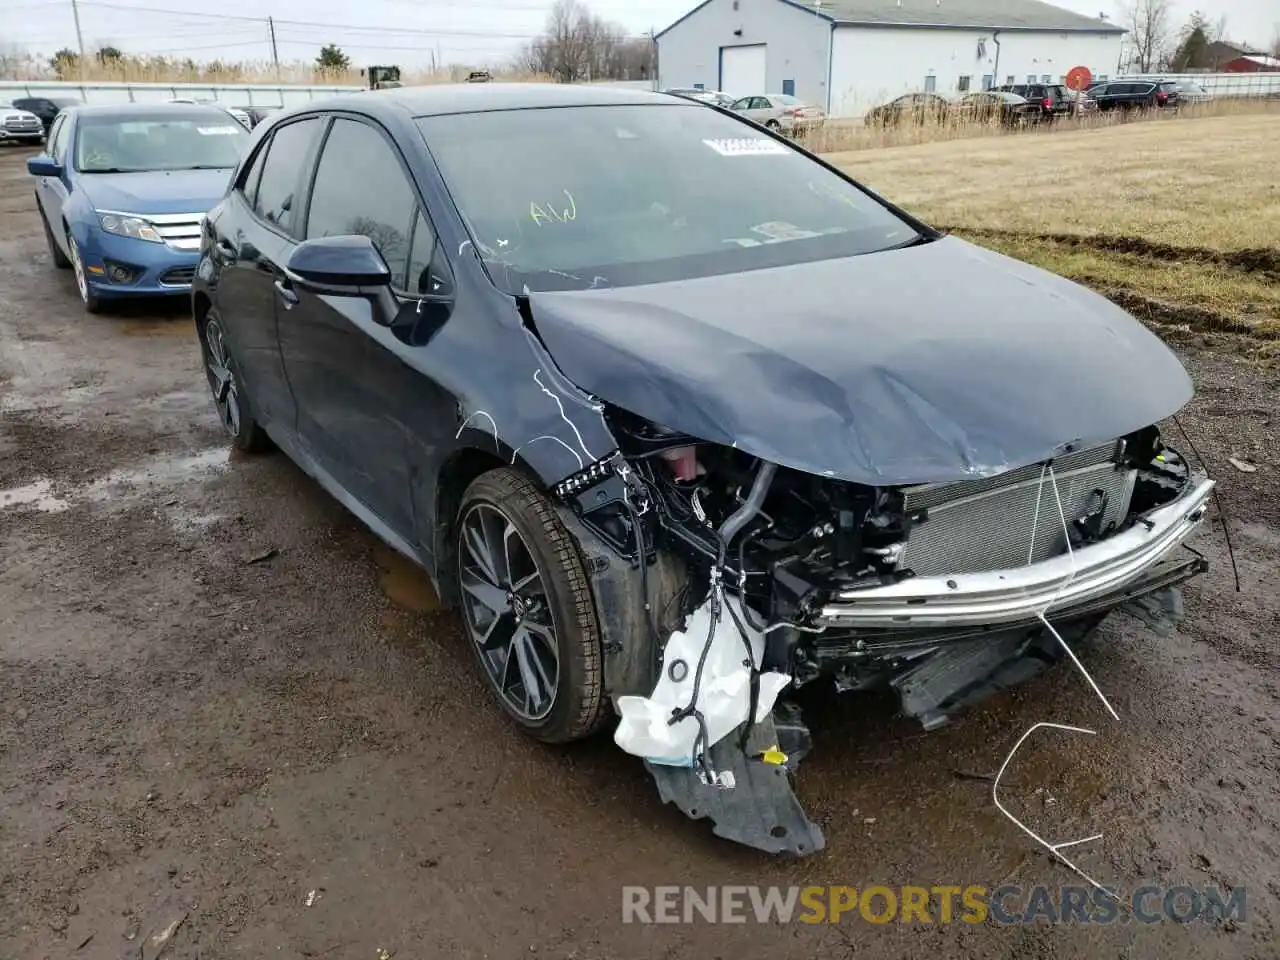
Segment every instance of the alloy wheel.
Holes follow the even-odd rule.
[[[82,300],[87,304],[89,299],[89,292],[86,273],[77,243],[68,233],[68,244],[75,278],[79,294]]]
[[[462,517],[459,551],[459,572],[464,618],[485,670],[507,709],[520,719],[535,722],[546,718],[554,706],[560,673],[559,644],[543,577],[529,546],[511,519],[498,506],[478,502]]]
[[[232,438],[238,437],[241,429],[240,409],[238,387],[226,344],[224,332],[217,318],[209,318],[205,325],[205,344],[207,349],[206,370],[216,408],[221,422]]]

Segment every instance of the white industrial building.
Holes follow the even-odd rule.
[[[854,116],[904,93],[930,91],[951,95],[1012,82],[1059,82],[1072,67],[1084,65],[1098,78],[1117,74],[1124,30],[1104,20],[1081,15],[1035,0],[722,0],[707,0],[657,35],[660,86],[717,89],[736,96],[764,93],[789,93],[825,108],[831,116]]]

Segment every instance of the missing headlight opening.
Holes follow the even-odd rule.
[[[823,833],[804,813],[789,784],[810,737],[790,696],[810,683],[831,682],[839,691],[894,690],[905,712],[932,730],[967,706],[1041,671],[1094,632],[1109,612],[1122,607],[1166,633],[1181,614],[1177,585],[1208,568],[1204,559],[1181,546],[1203,518],[1212,486],[1152,426],[1106,442],[1065,444],[1054,459],[961,481],[876,487],[806,473],[654,424],[607,404],[603,415],[620,448],[558,484],[553,491],[569,507],[583,534],[593,534],[621,564],[597,559],[597,599],[606,615],[606,683],[621,719],[614,738],[620,748],[644,759],[663,796],[693,818],[711,817],[717,834],[773,853],[808,854],[823,847]],[[639,580],[640,628],[618,612],[624,603],[617,576]]]

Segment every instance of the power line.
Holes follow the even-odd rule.
[[[184,11],[147,7],[142,7],[106,2],[102,0],[79,0],[81,7],[101,8],[126,11],[136,13],[153,14],[175,16],[185,18],[195,18],[219,20],[224,21],[228,20],[249,22],[266,24],[266,17],[253,17],[249,16],[217,13],[206,13],[195,11]]]
[[[145,55],[159,56],[164,55],[181,55],[194,52],[264,45],[268,44],[267,39],[259,39],[228,43],[190,46],[170,49],[154,50],[145,51]]]
[[[497,33],[485,30],[443,29],[432,30],[407,27],[375,26],[356,24],[273,18],[276,25],[312,29],[322,29],[404,36],[409,35],[446,38],[451,37],[468,37],[527,40],[535,38],[540,33]],[[127,6],[103,0],[79,0],[81,6],[88,7],[127,10],[138,13],[252,22],[266,27],[268,18],[239,15],[206,13],[159,8]]]
[[[373,50],[393,52],[406,52],[427,53],[430,49],[420,44],[412,46],[352,43],[343,42],[337,45],[343,50]],[[497,49],[504,49],[501,44],[481,44],[477,46],[450,40],[446,45],[449,49],[463,51],[479,51]],[[317,48],[324,45],[319,41],[311,40],[293,39],[278,37],[278,43],[282,45],[303,46]]]
[[[493,4],[485,0],[377,0],[380,2],[399,6],[414,7],[421,11],[425,11],[435,6],[460,7],[483,10],[517,10],[550,14],[554,5],[553,0],[535,0],[527,5],[518,5],[505,0]],[[668,14],[670,10],[650,5],[641,5],[633,6],[629,2],[627,8],[629,13],[642,12]],[[586,3],[588,10],[591,3]]]
[[[285,20],[275,19],[276,27],[299,27],[311,29],[336,29],[366,33],[390,33],[397,36],[407,35],[430,37],[492,37],[496,40],[528,40],[536,35],[529,33],[495,33],[481,29],[466,31],[459,29],[417,29],[410,27],[371,27],[356,23],[325,23],[318,20]],[[176,17],[203,17],[219,20],[242,20],[266,27],[266,17],[242,17],[232,14],[182,12],[182,10],[165,10],[151,6],[126,6],[122,4],[106,3],[106,0],[79,0],[80,5],[115,10],[131,10],[135,13],[166,14]]]

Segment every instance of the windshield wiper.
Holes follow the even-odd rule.
[[[885,248],[887,250],[895,250],[904,249],[927,244],[935,241],[938,237],[928,235],[924,233],[917,233],[914,237],[902,243]]]
[[[221,170],[230,169],[235,165],[226,165],[219,164],[215,165],[195,165],[171,169],[192,170]]]

